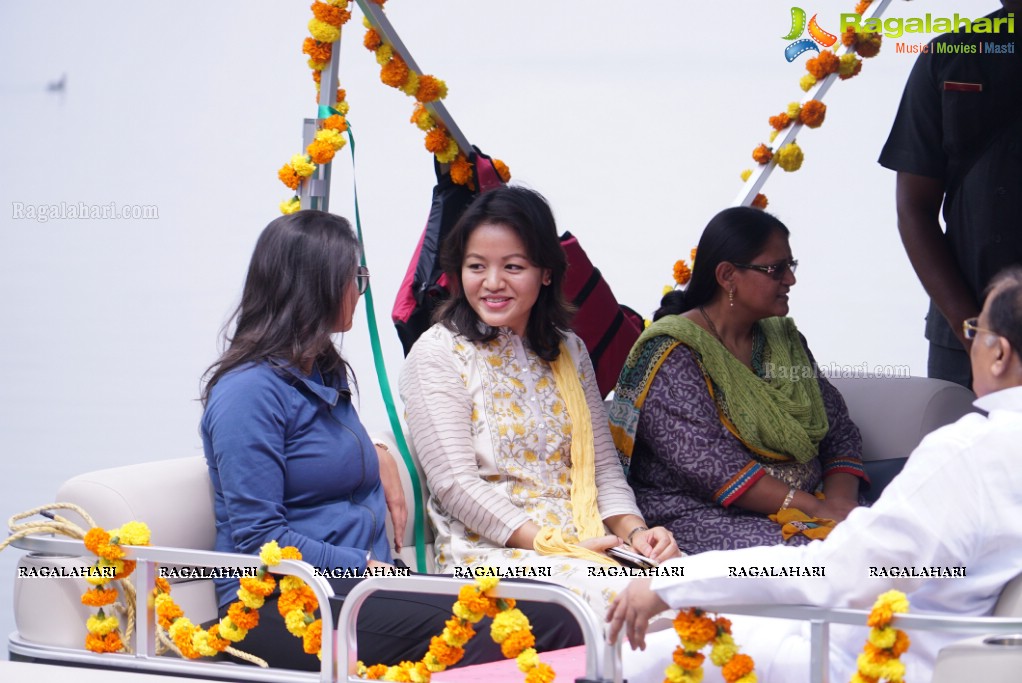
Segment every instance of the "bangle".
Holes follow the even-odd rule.
[[[796,487],[790,487],[788,492],[783,502],[778,511],[788,509],[792,502],[797,491]]]
[[[627,545],[631,545],[634,534],[640,531],[650,530],[649,528],[643,525],[640,525],[631,530],[627,536],[626,541]]]

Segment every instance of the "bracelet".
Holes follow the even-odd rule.
[[[636,532],[648,530],[650,529],[646,526],[640,525],[631,530],[627,536],[626,541],[627,545],[631,545],[632,538]]]
[[[796,487],[790,487],[790,488],[781,506],[778,511],[788,509],[792,502],[797,491]]]

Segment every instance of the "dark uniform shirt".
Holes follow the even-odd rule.
[[[1022,45],[1018,44],[1018,26],[1012,34],[1003,25],[999,33],[948,33],[930,42],[928,52],[920,55],[909,77],[894,124],[878,163],[890,169],[944,180],[945,188],[943,215],[948,239],[963,277],[979,302],[990,279],[1005,266],[1022,264]],[[942,347],[961,348],[948,323],[931,301],[926,328],[926,338]],[[987,16],[992,19],[1008,16],[1004,8]]]

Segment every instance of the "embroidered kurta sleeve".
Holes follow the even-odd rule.
[[[633,491],[627,482],[610,433],[605,407],[595,379],[595,373],[589,356],[582,341],[576,335],[571,335],[567,342],[573,345],[573,355],[576,360],[591,416],[595,446],[597,501],[602,519],[623,514],[633,514],[641,517]]]
[[[633,458],[632,473],[635,483],[653,497],[662,495],[672,499],[681,490],[698,498],[715,501],[725,507],[732,505],[751,485],[766,473],[762,466],[751,459],[740,443],[721,422],[716,405],[709,393],[701,370],[691,350],[679,344],[667,356],[651,383],[639,420],[637,436],[644,450],[639,458]]]
[[[474,403],[452,353],[449,333],[433,327],[421,336],[409,354],[400,381],[400,392],[405,405],[406,419],[418,457],[425,473],[429,489],[447,513],[462,522],[466,527],[503,546],[515,530],[530,520],[528,515],[485,483],[481,477],[471,429]]]

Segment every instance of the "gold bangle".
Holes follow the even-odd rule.
[[[778,511],[788,509],[792,502],[797,491],[796,487],[790,487],[788,492],[781,506]]]

